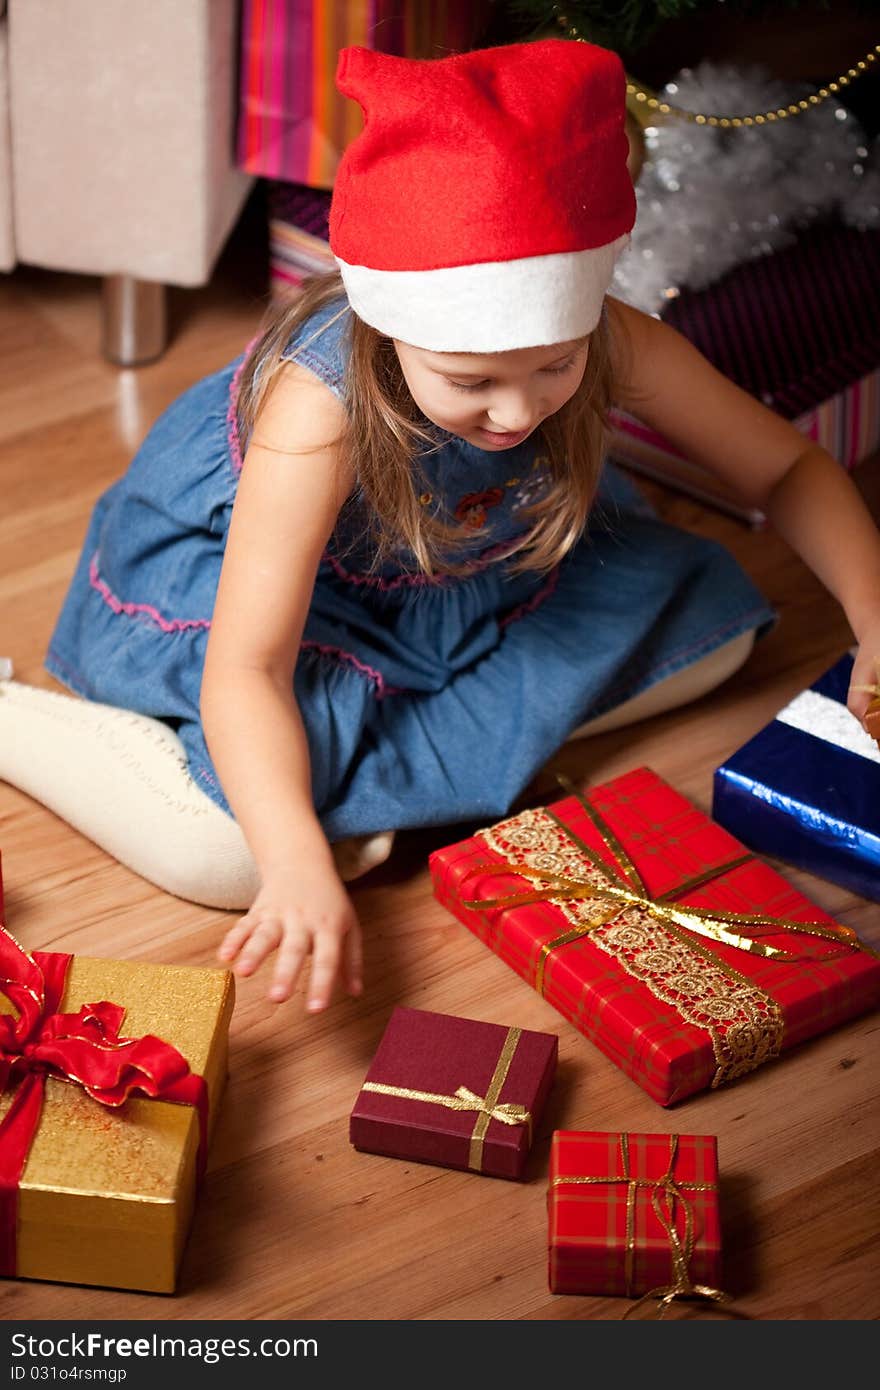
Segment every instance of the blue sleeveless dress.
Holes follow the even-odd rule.
[[[503,816],[539,768],[577,725],[623,702],[747,630],[766,630],[775,614],[725,548],[661,522],[631,482],[607,462],[586,534],[551,575],[510,573],[504,552],[527,527],[522,512],[544,484],[540,441],[493,453],[442,433],[440,448],[422,457],[421,502],[474,528],[472,573],[428,581],[403,563],[372,575],[356,500],[346,505],[319,569],[293,683],[309,741],[315,805],[328,837]],[[184,743],[192,774],[210,797],[229,809],[207,749],[199,717],[199,683],[241,460],[233,424],[243,357],[188,390],[155,424],[124,476],[100,498],[46,660],[50,673],[87,698],[139,711],[169,722]],[[325,307],[295,333],[286,351],[342,398],[350,317],[342,300]]]

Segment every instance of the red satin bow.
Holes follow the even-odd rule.
[[[54,1076],[82,1086],[89,1096],[105,1106],[120,1107],[134,1091],[152,1098],[195,1106],[201,1123],[197,1173],[202,1176],[206,1153],[207,1088],[203,1078],[192,1073],[184,1056],[170,1044],[150,1034],[138,1039],[119,1037],[125,1009],[107,1001],[84,1005],[77,1014],[58,1013],[71,954],[27,952],[0,926],[0,988],[17,1012],[0,1015],[0,1092],[17,1083],[16,1095],[0,1125],[0,1276],[15,1275],[18,1187],[41,1114],[46,1076]]]

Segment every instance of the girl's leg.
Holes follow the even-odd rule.
[[[247,911],[260,884],[253,858],[238,824],[196,785],[189,773],[182,744],[170,727],[144,715],[5,680],[0,668],[0,778],[37,799],[131,869],[168,892],[209,907]],[[572,739],[611,730],[663,712],[700,697],[724,681],[745,662],[752,648],[755,633],[747,632],[697,662],[575,730]],[[351,881],[387,859],[395,836],[392,831],[342,841],[333,847],[341,877]]]
[[[662,713],[695,700],[722,683],[744,664],[751,653],[755,639],[755,630],[750,630],[724,644],[697,661],[615,708],[582,725],[569,736],[569,741],[619,728]],[[394,836],[392,831],[382,835],[364,837],[334,846],[338,861],[350,862],[353,868],[349,875],[341,868],[343,878],[354,877],[386,859],[390,853]],[[358,868],[358,863],[366,859],[365,868]]]
[[[131,869],[172,894],[211,907],[246,911],[255,897],[259,882],[253,858],[238,824],[198,787],[189,773],[182,743],[166,724],[140,714],[0,679],[0,777],[38,800]],[[387,857],[394,837],[390,834],[341,843],[333,848],[343,878],[355,878]]]
[[[658,682],[654,686],[579,727],[569,736],[569,740],[606,732],[667,711],[696,699],[719,685],[743,665],[750,654],[755,640],[755,631],[748,631],[711,652],[693,664]]]

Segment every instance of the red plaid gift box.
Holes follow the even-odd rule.
[[[662,1306],[677,1297],[698,1296],[727,1301],[719,1289],[721,1252],[716,1138],[709,1136],[558,1131],[553,1134],[548,1195],[549,1235],[549,1286],[552,1293],[623,1296],[657,1296]]]
[[[587,798],[573,796],[545,809],[530,809],[429,857],[435,892],[441,902],[658,1102],[667,1105],[750,1072],[782,1051],[880,1002],[880,961],[844,928],[646,767],[592,789]]]

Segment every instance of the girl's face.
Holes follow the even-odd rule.
[[[589,338],[559,344],[487,354],[433,352],[393,340],[408,388],[422,413],[438,427],[484,450],[505,450],[522,442],[545,419],[560,409],[575,393],[583,377],[589,349]]]

